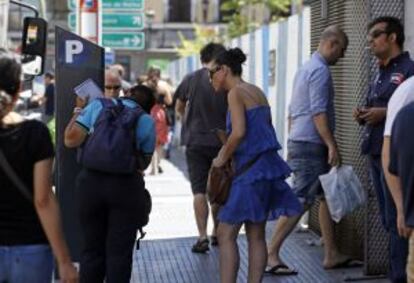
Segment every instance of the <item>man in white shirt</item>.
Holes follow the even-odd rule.
[[[393,123],[399,111],[405,106],[414,101],[414,77],[411,77],[403,82],[396,90],[392,96],[388,104],[384,134],[384,140],[382,150],[382,165],[385,177],[391,194],[397,209],[397,226],[399,235],[403,236],[407,235],[407,227],[405,223],[403,207],[402,190],[400,182],[398,182],[397,177],[389,172],[390,152],[390,143]]]

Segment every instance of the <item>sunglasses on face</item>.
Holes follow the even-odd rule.
[[[372,39],[376,39],[377,38],[383,34],[388,34],[388,32],[384,30],[376,30],[372,32],[367,36]]]
[[[106,85],[105,88],[107,90],[113,90],[115,91],[120,89],[121,87],[121,85],[111,85],[113,86],[109,85]]]
[[[214,68],[209,70],[209,75],[210,79],[212,79],[215,73],[219,71],[220,69],[221,71],[221,66],[217,66]]]

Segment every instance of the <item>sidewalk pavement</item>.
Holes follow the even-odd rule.
[[[150,216],[150,223],[145,229],[147,235],[141,243],[141,249],[134,252],[134,264],[131,282],[160,283],[174,282],[179,283],[210,283],[219,282],[218,248],[212,247],[208,254],[192,254],[191,249],[192,244],[196,241],[197,231],[193,214],[192,197],[184,155],[181,150],[174,150],[171,156],[171,161],[163,160],[161,165],[165,173],[154,176],[145,176],[146,184],[152,195],[153,201],[153,210]],[[317,242],[318,238],[311,233],[300,233],[294,232],[288,239],[282,248],[282,256],[286,263],[297,270],[299,274],[295,276],[272,276],[266,275],[263,282],[268,283],[272,282],[293,283],[299,282],[310,283],[328,283],[345,282],[346,278],[359,279],[358,282],[367,282],[385,283],[390,281],[384,279],[362,280],[362,268],[351,268],[326,271],[321,266],[323,255],[322,247],[316,246],[309,246],[309,242]],[[238,239],[240,255],[240,268],[237,282],[247,282],[247,247],[246,238],[243,231]],[[267,240],[269,239],[275,222],[269,222],[266,229]],[[210,219],[209,224],[209,231],[211,231],[212,223]]]

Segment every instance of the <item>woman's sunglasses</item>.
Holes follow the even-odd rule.
[[[214,74],[220,70],[221,70],[222,67],[220,66],[218,66],[214,68],[209,70],[209,76],[211,80],[213,78]]]

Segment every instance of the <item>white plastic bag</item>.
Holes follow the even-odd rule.
[[[365,203],[366,199],[366,194],[359,179],[353,170],[352,166],[344,165],[339,167],[333,167],[328,174],[319,176],[320,181],[325,194],[326,201],[332,218],[335,222],[339,222],[344,216],[350,213],[355,209]]]

